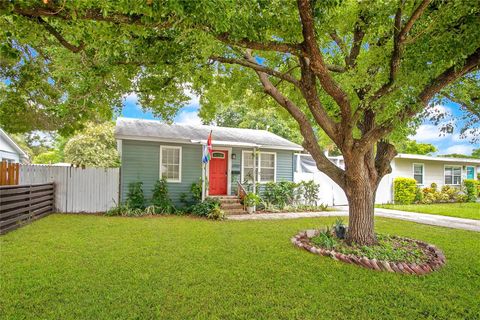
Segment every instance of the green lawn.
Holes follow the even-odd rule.
[[[463,218],[480,220],[480,203],[451,203],[447,204],[429,204],[397,205],[389,204],[379,205],[376,206],[380,208],[400,210],[404,211],[415,212],[448,216]]]
[[[277,221],[229,221],[219,222],[183,217],[149,218],[129,218],[55,214],[0,237],[0,317],[4,319],[292,319],[480,319],[480,233],[442,228],[380,218],[376,220],[378,231],[420,239],[436,245],[443,249],[448,261],[446,266],[438,272],[423,277],[376,272],[311,254],[292,246],[289,238],[301,229],[320,227],[333,222],[334,218],[301,219]]]

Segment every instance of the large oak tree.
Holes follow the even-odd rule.
[[[480,4],[475,0],[317,1],[313,0],[283,1],[215,1],[209,0],[187,1],[46,1],[2,1],[1,6],[1,70],[3,79],[8,79],[0,97],[0,120],[2,125],[18,131],[33,127],[66,126],[96,117],[107,117],[125,94],[136,92],[143,106],[168,119],[188,97],[184,93],[186,83],[204,95],[205,101],[212,104],[223,96],[241,98],[246,95],[267,96],[295,120],[303,138],[303,145],[316,161],[318,168],[335,181],[346,193],[350,207],[348,239],[363,244],[375,243],[373,208],[376,190],[382,177],[391,171],[390,163],[397,152],[389,141],[394,133],[404,129],[434,101],[445,99],[459,103],[474,126],[479,114]],[[318,130],[323,131],[341,151],[345,160],[345,170],[338,168],[325,157],[318,142]],[[12,123],[12,119],[19,116],[31,121]],[[215,90],[221,85],[227,90]]]

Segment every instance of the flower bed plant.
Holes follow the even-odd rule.
[[[436,270],[446,263],[445,255],[436,247],[417,240],[383,234],[377,234],[378,244],[371,246],[361,246],[354,243],[350,244],[344,239],[339,236],[338,229],[343,225],[337,221],[335,225],[334,229],[327,228],[323,230],[309,230],[301,232],[291,239],[292,243],[296,246],[304,249],[312,253],[330,257],[337,260],[375,270],[408,274],[422,275]]]

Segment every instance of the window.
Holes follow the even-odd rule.
[[[213,158],[217,158],[224,159],[225,157],[225,153],[221,152],[213,152],[212,157]]]
[[[423,185],[424,181],[424,164],[422,163],[414,163],[413,166],[413,176],[414,178],[417,182],[417,184],[422,185]]]
[[[445,166],[444,169],[445,184],[450,185],[460,185],[461,183],[461,167],[459,166]]]
[[[169,182],[181,182],[181,169],[182,155],[182,151],[181,147],[160,146],[160,177],[165,178]]]
[[[259,175],[260,177],[259,182],[268,182],[275,181],[275,160],[276,154],[274,153],[260,153],[260,162]]]
[[[257,175],[256,180],[261,183],[270,182],[274,182],[276,179],[276,153],[266,152],[259,152],[257,156]],[[253,178],[254,170],[253,172],[254,163],[253,152],[249,151],[243,151],[242,156],[242,181],[252,182]]]

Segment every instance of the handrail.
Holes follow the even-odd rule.
[[[237,195],[239,199],[243,201],[243,200],[247,194],[247,193],[244,187],[240,182],[241,181],[237,181]],[[245,203],[243,203],[244,207],[244,211],[245,209]]]

